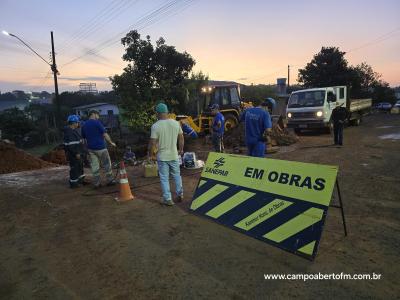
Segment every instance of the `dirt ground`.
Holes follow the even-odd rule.
[[[280,152],[269,157],[288,160],[339,165],[339,176],[349,234],[344,238],[340,212],[337,208],[330,208],[316,261],[311,262],[192,214],[187,211],[200,174],[184,169],[185,202],[172,207],[159,205],[160,189],[157,178],[142,178],[141,169],[136,167],[128,170],[136,200],[120,205],[113,200],[115,188],[104,188],[99,192],[86,187],[76,190],[69,189],[66,180],[69,169],[65,167],[0,175],[0,299],[155,299],[165,298],[262,299],[322,299],[399,299],[400,199],[400,140],[387,134],[400,134],[400,115],[379,114],[367,117],[362,125],[345,129],[344,148],[328,146],[332,143],[330,135],[304,133],[297,144],[281,148]],[[264,274],[319,273],[382,273],[382,280],[340,280],[304,281],[264,280]],[[208,146],[199,141],[188,146],[197,149],[200,157],[205,158]]]

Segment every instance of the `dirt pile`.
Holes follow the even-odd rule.
[[[271,144],[274,145],[283,146],[287,146],[295,143],[299,141],[298,137],[295,133],[291,132],[286,128],[282,128],[276,124],[272,127],[272,131],[270,135],[271,139]]]
[[[44,161],[24,151],[17,148],[12,144],[0,141],[0,174],[12,173],[15,172],[45,168],[55,166],[54,164]]]
[[[270,143],[273,146],[286,146],[298,142],[299,139],[298,136],[288,130],[287,128],[279,126],[279,123],[273,125],[271,134],[270,135],[271,140]],[[231,130],[224,135],[224,144],[229,147],[233,147],[233,148],[241,146],[245,146],[245,129],[243,123]]]
[[[68,164],[65,153],[64,148],[63,150],[62,146],[59,146],[55,148],[42,156],[41,159],[45,161],[57,164],[64,165]]]

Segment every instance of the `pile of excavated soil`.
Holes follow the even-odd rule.
[[[273,124],[272,131],[270,135],[271,139],[271,146],[286,146],[298,142],[299,138],[295,134],[291,132],[286,128],[282,128],[277,124]],[[229,147],[234,147],[245,146],[245,133],[244,124],[240,124],[240,125],[224,134],[224,144]]]
[[[56,148],[50,151],[42,156],[41,159],[45,161],[57,164],[64,165],[68,164],[65,152],[62,148],[63,147],[56,147]]]
[[[15,172],[45,168],[56,166],[54,164],[44,161],[24,151],[17,148],[12,144],[0,141],[0,174],[12,173]]]
[[[282,146],[287,146],[295,143],[299,141],[299,140],[298,136],[294,133],[287,130],[289,129],[285,128],[283,130],[280,126],[276,125],[272,126],[272,131],[270,135],[272,145],[277,144],[275,145]]]

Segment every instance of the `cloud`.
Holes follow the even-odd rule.
[[[108,77],[100,76],[86,76],[84,77],[59,77],[60,80],[71,81],[79,81],[81,82],[94,81],[109,82],[109,78]]]

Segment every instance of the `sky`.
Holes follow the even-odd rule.
[[[400,0],[394,0],[328,0],[297,0],[279,1],[257,0],[96,0],[0,0],[0,28],[16,35],[26,42],[48,61],[51,49],[50,31],[54,32],[56,59],[59,72],[59,91],[78,90],[80,82],[95,82],[99,90],[111,90],[111,85],[108,76],[121,73],[126,63],[122,59],[124,49],[119,40],[131,29],[137,29],[142,36],[150,35],[153,42],[162,36],[168,44],[176,46],[178,51],[187,51],[197,61],[193,71],[201,71],[214,80],[230,80],[246,84],[275,84],[278,77],[287,77],[287,66],[290,65],[290,83],[296,83],[299,68],[303,68],[323,46],[334,46],[347,53],[345,57],[351,66],[366,62],[393,87],[400,86]],[[32,53],[15,38],[0,34],[0,91],[4,93],[16,89],[30,91],[54,90],[53,78],[48,65]]]

